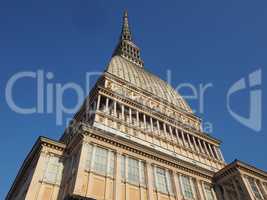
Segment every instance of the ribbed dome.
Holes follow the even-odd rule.
[[[144,69],[120,56],[113,56],[108,66],[106,71],[111,74],[116,76],[132,84],[137,87],[142,89],[153,94],[169,103],[174,105],[185,111],[192,113],[191,109],[182,97],[182,96],[166,82],[154,75]]]

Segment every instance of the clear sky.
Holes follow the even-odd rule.
[[[0,199],[4,198],[24,159],[39,135],[43,135],[58,140],[64,129],[65,125],[56,125],[56,112],[39,114],[19,114],[12,111],[5,97],[5,89],[11,77],[20,72],[36,72],[40,70],[53,73],[54,77],[50,80],[45,79],[45,86],[50,83],[54,88],[56,83],[65,84],[73,82],[84,88],[86,79],[85,73],[104,70],[117,43],[121,26],[121,18],[123,10],[127,7],[129,14],[129,18],[135,41],[141,49],[141,54],[145,62],[146,69],[158,75],[163,79],[167,79],[167,70],[171,71],[171,84],[176,87],[183,82],[195,86],[198,96],[200,92],[200,85],[213,85],[204,92],[204,107],[199,107],[203,98],[187,100],[206,125],[212,124],[212,135],[223,141],[222,150],[227,161],[230,162],[237,158],[267,171],[266,147],[267,137],[266,129],[265,104],[262,109],[263,116],[261,131],[255,131],[238,122],[231,114],[227,108],[227,93],[232,85],[241,78],[245,78],[248,84],[248,75],[258,69],[262,69],[262,85],[257,88],[263,91],[262,104],[265,103],[265,71],[267,64],[267,25],[267,1],[263,0],[227,0],[221,1],[215,0],[193,1],[145,1],[63,0],[54,1],[26,0],[5,1],[1,0],[0,5],[0,90],[1,139],[0,152],[2,164],[0,166]],[[32,78],[25,78],[18,81],[13,90],[13,97],[17,105],[24,107],[30,107],[36,104],[36,81]],[[232,95],[230,104],[231,110],[241,116],[249,117],[250,102],[249,97],[251,91],[247,88]],[[73,107],[77,101],[76,92],[68,91],[63,96],[64,106]],[[184,95],[192,95],[193,91],[188,88],[183,88],[180,92]],[[73,114],[66,114],[63,119],[71,118]],[[255,107],[260,106],[256,103]]]

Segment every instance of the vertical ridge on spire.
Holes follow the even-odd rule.
[[[128,17],[128,12],[126,11],[124,11],[122,25],[122,29],[119,42],[113,54],[113,56],[116,55],[122,56],[124,58],[137,65],[141,67],[143,67],[144,63],[142,60],[140,56],[140,50],[136,44],[135,45],[132,39],[132,34],[130,30],[129,22]]]

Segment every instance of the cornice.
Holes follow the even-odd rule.
[[[224,177],[231,175],[237,172],[241,174],[243,172],[245,172],[264,179],[267,180],[267,172],[264,171],[250,165],[238,160],[235,160],[224,168],[220,170],[220,171],[215,174],[214,179],[215,180],[219,180]]]

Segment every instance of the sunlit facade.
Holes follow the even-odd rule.
[[[140,50],[133,41],[128,21],[128,14],[124,12],[122,30],[119,42],[106,69],[100,77],[81,108],[75,116],[73,121],[58,142],[44,137],[40,137],[25,160],[6,198],[10,200],[61,200],[65,199],[128,200],[248,200],[256,199],[261,200],[267,199],[267,173],[238,161],[226,165],[220,147],[220,141],[202,131],[201,126],[201,119],[194,114],[185,100],[167,83],[146,70],[144,63],[140,55]]]

